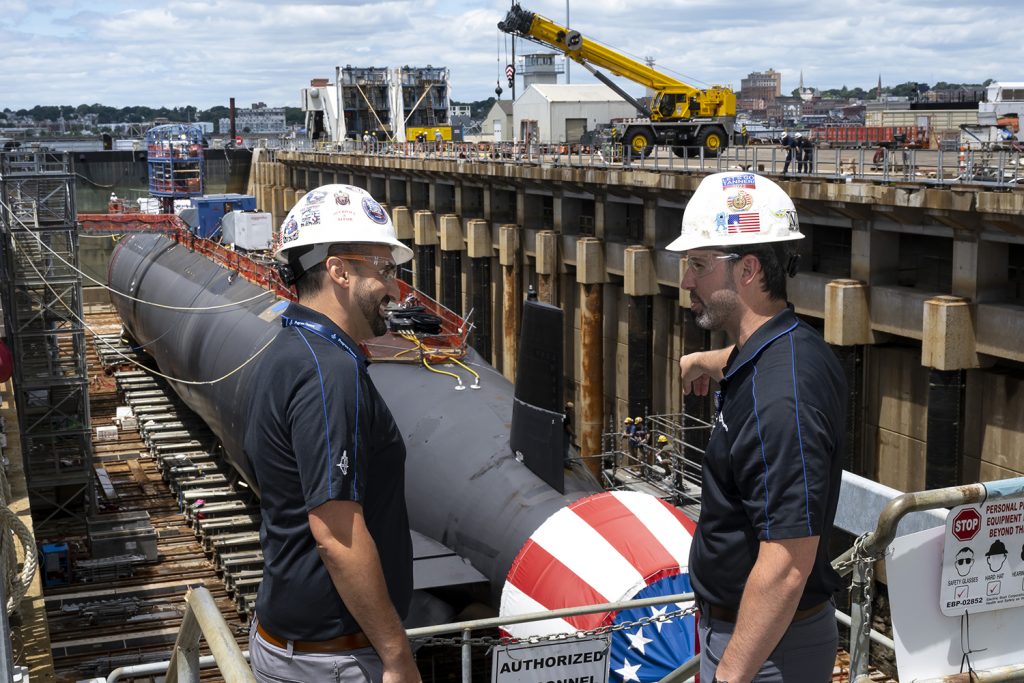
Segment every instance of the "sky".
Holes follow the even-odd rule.
[[[510,94],[502,72],[510,59],[510,41],[495,28],[509,8],[509,0],[310,0],[306,1],[200,0],[0,0],[0,108],[27,108],[37,104],[84,104],[207,107],[226,104],[233,95],[241,108],[258,101],[273,106],[300,106],[299,92],[313,77],[333,78],[335,66],[448,66],[451,72],[452,100],[473,101],[491,97],[500,77],[505,99]],[[745,0],[569,0],[570,25],[585,36],[637,58],[653,57],[657,68],[697,87],[720,83],[738,89],[746,73],[773,68],[782,73],[784,94],[797,87],[801,71],[809,87],[874,86],[880,75],[884,84],[946,81],[1021,80],[1024,46],[1012,24],[1020,15],[1019,0]],[[566,0],[523,0],[523,7],[561,22],[566,20]],[[572,83],[597,82],[575,63],[570,70]],[[628,91],[639,93],[641,89],[622,80]],[[536,51],[524,42],[516,52]]]

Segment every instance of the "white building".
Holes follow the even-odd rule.
[[[524,129],[523,121],[527,122],[526,128],[536,131],[536,141],[544,143],[576,143],[584,133],[595,129],[598,124],[608,124],[611,120],[637,116],[637,110],[604,84],[571,85],[533,84],[514,103],[514,132],[518,139]]]
[[[481,135],[483,139],[495,142],[512,141],[514,132],[513,127],[513,104],[511,100],[498,100],[487,113],[481,127]]]
[[[235,114],[237,135],[251,134],[281,134],[287,131],[285,112],[285,108],[273,108],[261,103],[257,103],[248,109],[237,109]],[[230,120],[222,117],[219,122],[219,132],[226,135],[230,129]]]

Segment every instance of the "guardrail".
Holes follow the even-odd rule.
[[[241,651],[210,592],[205,587],[194,587],[185,595],[186,611],[175,643],[171,660],[167,662],[117,668],[105,679],[110,683],[131,677],[166,673],[165,683],[198,683],[200,669],[215,665],[224,675],[224,679],[233,683],[257,683],[247,661],[247,654]],[[199,658],[199,642],[204,637],[213,655]]]
[[[1024,154],[1019,150],[976,150],[857,148],[816,149],[804,167],[797,158],[786,162],[787,148],[774,145],[732,146],[716,157],[705,156],[702,150],[682,147],[656,147],[648,156],[636,155],[630,147],[617,143],[598,145],[521,143],[417,142],[349,141],[338,143],[312,143],[297,139],[282,149],[399,158],[484,163],[597,168],[667,172],[695,172],[710,173],[731,170],[743,170],[787,178],[818,178],[839,181],[861,180],[886,183],[912,183],[922,185],[943,186],[968,184],[1004,188],[1014,187],[1024,182]]]

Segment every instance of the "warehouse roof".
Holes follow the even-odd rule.
[[[535,90],[545,99],[550,102],[624,102],[622,98],[610,88],[602,84],[571,85],[557,84],[534,84],[529,87]],[[524,97],[528,93],[529,89],[524,93]]]

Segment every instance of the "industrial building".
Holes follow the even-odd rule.
[[[599,124],[605,124],[616,119],[630,118],[636,115],[636,109],[608,87],[600,84],[567,85],[533,84],[515,101],[513,118],[514,133],[519,139],[547,143],[577,143],[586,132],[595,130]]]
[[[235,113],[235,130],[240,134],[282,134],[288,131],[284,107],[269,107],[261,102],[252,104],[249,109],[237,109]],[[219,133],[228,134],[230,130],[230,119],[223,118],[219,120]]]
[[[424,133],[432,141],[436,130],[446,139],[451,139],[449,70],[445,67],[349,67],[337,67],[333,84],[325,78],[311,79],[310,86],[301,90],[302,107],[306,114],[307,134],[312,141],[339,141],[347,139],[361,139],[364,134],[379,140],[406,141]]]

